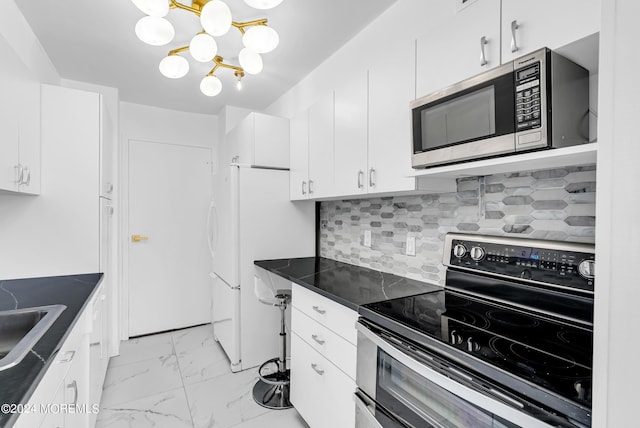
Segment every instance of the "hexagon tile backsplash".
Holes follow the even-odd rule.
[[[320,256],[419,280],[444,284],[445,269],[442,263],[443,237],[448,232],[458,232],[595,243],[595,194],[596,174],[595,165],[459,179],[457,193],[389,197],[322,202],[320,208]],[[415,237],[416,256],[405,255],[407,236]],[[371,248],[363,246],[364,230],[371,230]]]

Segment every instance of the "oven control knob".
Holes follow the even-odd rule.
[[[476,343],[474,339],[470,337],[470,338],[467,339],[467,351],[470,352],[475,352],[479,350],[480,350],[480,345],[477,343]]]
[[[594,279],[595,273],[595,261],[593,260],[584,260],[579,263],[578,267],[578,271],[581,276],[586,279]]]
[[[456,244],[453,249],[453,253],[455,257],[460,258],[464,257],[466,255],[467,251],[466,247],[462,244]]]
[[[481,247],[476,246],[471,248],[470,253],[471,258],[475,261],[479,261],[483,259],[485,256],[485,250]]]
[[[462,343],[463,341],[463,339],[461,335],[459,335],[455,330],[450,333],[450,343],[454,345],[458,345]]]

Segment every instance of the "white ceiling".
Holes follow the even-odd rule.
[[[222,70],[216,73],[223,83],[223,92],[216,97],[206,97],[199,90],[199,82],[214,65],[198,63],[185,53],[191,67],[189,74],[181,79],[174,80],[163,77],[158,70],[158,64],[168,51],[188,44],[191,37],[201,29],[196,16],[183,10],[171,10],[167,18],[175,25],[176,37],[169,45],[160,47],[149,46],[137,39],[134,29],[136,23],[143,15],[130,0],[62,0],[50,1],[16,0],[18,6],[31,26],[62,78],[119,88],[120,100],[136,103],[192,112],[215,114],[225,105],[257,110],[265,109],[397,0],[286,0],[278,7],[265,11],[250,8],[241,0],[225,0],[232,11],[234,21],[242,22],[267,17],[269,24],[280,34],[280,44],[275,51],[263,55],[264,69],[260,75],[247,75],[243,80],[243,90],[237,91],[232,70]],[[227,35],[217,38],[219,53],[228,62],[238,65],[237,54],[241,48],[241,34],[233,27]]]

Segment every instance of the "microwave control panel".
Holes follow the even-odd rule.
[[[516,99],[516,128],[517,132],[541,127],[541,100],[540,71],[541,65],[539,61],[528,66],[515,71]]]

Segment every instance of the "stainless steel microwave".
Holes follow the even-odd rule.
[[[424,168],[527,151],[569,146],[587,143],[589,139],[589,74],[587,70],[553,51],[544,48],[496,68],[411,102],[413,147],[412,168]]]

